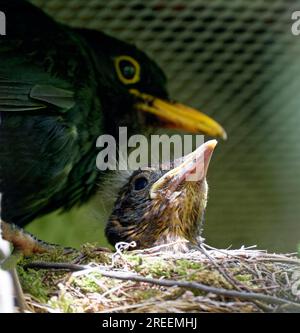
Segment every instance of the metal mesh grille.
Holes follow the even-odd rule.
[[[280,250],[294,250],[300,238],[300,147],[299,143],[300,107],[300,38],[291,34],[291,12],[300,8],[300,1],[226,0],[205,1],[161,0],[137,1],[105,0],[66,0],[36,0],[32,1],[58,20],[71,25],[102,30],[121,39],[134,43],[154,58],[164,69],[169,79],[169,89],[173,97],[198,108],[217,119],[227,130],[229,137],[228,141],[219,145],[210,170],[210,196],[205,235],[212,244],[221,246],[257,243],[261,247]]]

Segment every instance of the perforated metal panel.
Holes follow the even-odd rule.
[[[150,0],[146,1],[96,0],[35,0],[32,1],[58,20],[71,25],[102,30],[117,37],[134,43],[154,58],[164,69],[169,79],[169,89],[174,98],[199,108],[216,119],[227,129],[229,140],[220,144],[212,162],[209,174],[210,194],[205,235],[210,243],[218,246],[254,244],[270,249],[294,251],[300,239],[300,92],[300,38],[291,34],[291,12],[300,8],[300,1],[226,0],[205,1],[201,0]]]

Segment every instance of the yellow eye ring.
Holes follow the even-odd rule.
[[[136,60],[129,56],[124,55],[116,58],[115,59],[115,66],[118,77],[122,83],[127,84],[133,84],[139,81],[140,79],[140,66],[139,64]],[[133,73],[132,77],[127,77],[125,76],[124,69],[126,69],[126,64],[127,62],[127,67],[132,66]],[[125,67],[122,66],[122,63],[125,64]]]

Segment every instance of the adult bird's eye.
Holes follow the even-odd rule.
[[[122,83],[127,84],[133,84],[139,81],[140,79],[140,66],[136,60],[129,56],[120,56],[115,59],[115,64],[116,70],[118,77]]]
[[[127,61],[123,60],[125,61],[121,61],[119,67],[120,65],[120,68],[124,77],[129,80],[133,78],[135,75],[135,68],[132,64]]]
[[[145,188],[148,184],[148,179],[144,177],[140,177],[136,179],[135,178],[134,185],[134,189],[135,191],[139,191]]]

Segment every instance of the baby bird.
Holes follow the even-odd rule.
[[[187,245],[198,245],[200,238],[201,228],[207,203],[208,186],[206,176],[210,160],[217,142],[216,140],[210,140],[199,147],[193,152],[182,158],[176,159],[169,170],[163,170],[164,164],[157,168],[149,168],[133,172],[129,179],[121,189],[106,227],[106,237],[112,245],[121,242],[136,242],[137,248],[146,248],[169,243],[173,243],[181,240],[189,242],[182,242],[181,250],[185,250]]]

